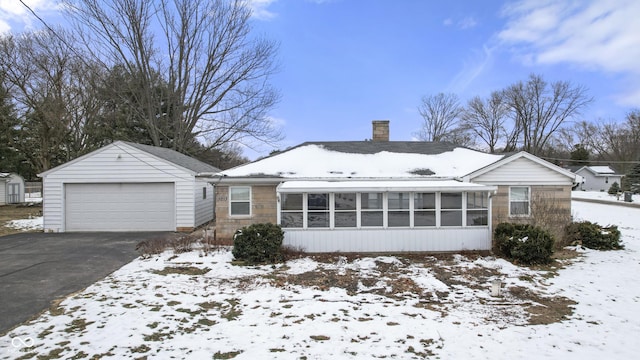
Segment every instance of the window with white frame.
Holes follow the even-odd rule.
[[[334,225],[336,228],[353,227],[357,227],[357,214],[356,193],[336,193],[334,196]]]
[[[287,228],[302,228],[304,224],[303,223],[304,216],[303,209],[303,194],[285,194],[287,193],[281,195],[281,226]]]
[[[462,226],[462,193],[441,193],[441,226]]]
[[[312,228],[328,228],[330,224],[329,193],[309,193],[307,196],[307,227]]]
[[[436,193],[414,193],[414,227],[436,226]]]
[[[509,188],[509,212],[510,216],[530,216],[530,187],[524,187],[514,186]]]
[[[384,225],[383,221],[383,193],[379,192],[372,192],[368,193],[361,193],[361,227],[381,227]]]
[[[467,227],[488,226],[489,204],[488,192],[433,192],[429,193],[415,192],[383,192],[310,193],[280,193],[280,225],[284,228],[330,228],[411,227],[419,228],[432,227],[469,226]]]
[[[388,192],[388,227],[410,227],[410,192]]]
[[[229,201],[230,215],[234,216],[245,215],[250,215],[251,203],[251,187],[247,186],[234,186],[229,188]]]
[[[466,224],[468,226],[484,226],[488,225],[488,193],[484,192],[467,192],[467,201]]]

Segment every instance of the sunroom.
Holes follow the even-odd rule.
[[[285,232],[285,245],[311,252],[385,252],[491,250],[491,197],[497,187],[451,180],[369,180],[311,181],[292,180],[281,183],[277,188],[277,220]]]

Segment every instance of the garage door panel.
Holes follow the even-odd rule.
[[[175,192],[173,183],[114,183],[112,184],[65,184],[65,215],[66,231],[175,231]]]

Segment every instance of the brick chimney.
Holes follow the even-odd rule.
[[[372,141],[389,141],[389,120],[372,120],[373,130],[373,134]]]

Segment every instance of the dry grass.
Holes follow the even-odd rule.
[[[42,212],[42,206],[39,204],[30,206],[16,205],[8,205],[0,206],[0,236],[3,236],[22,232],[26,231],[10,228],[5,226],[7,222],[13,220],[26,219],[33,217],[41,216]]]

